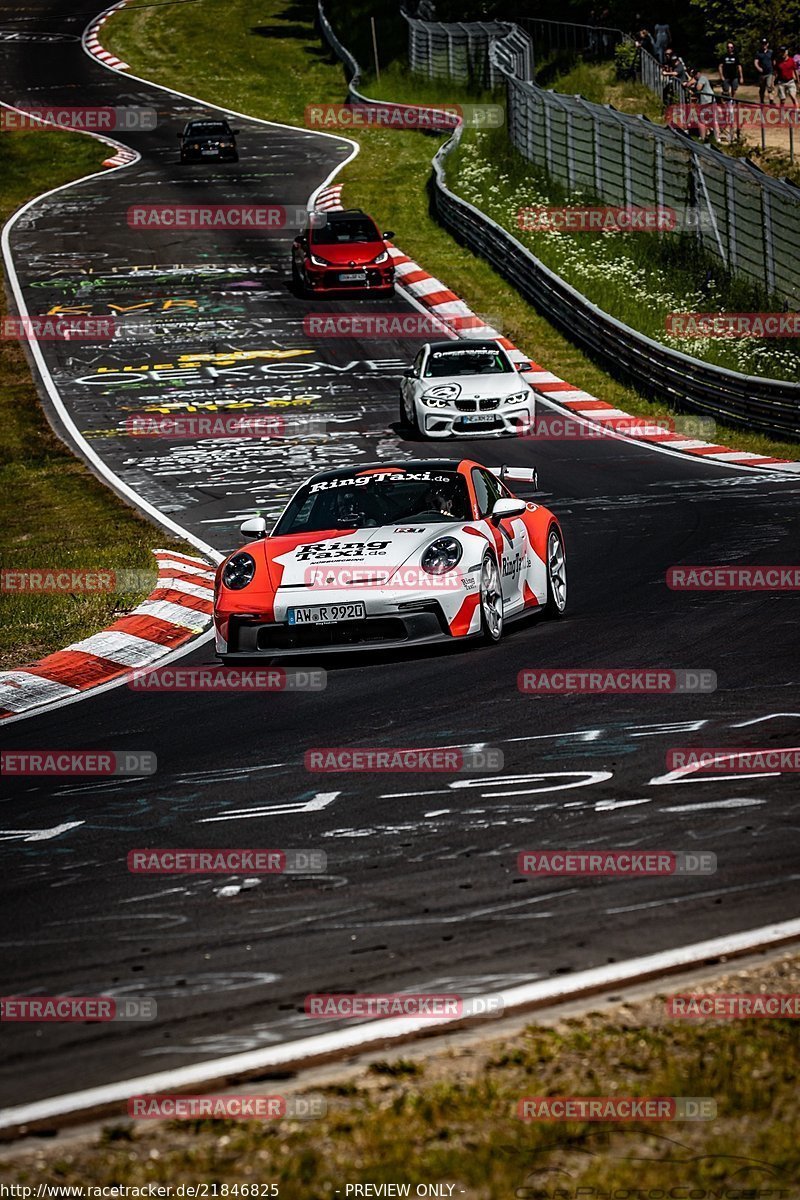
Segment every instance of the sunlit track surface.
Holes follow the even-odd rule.
[[[6,729],[5,746],[149,749],[159,756],[157,775],[128,781],[5,779],[0,818],[3,991],[154,996],[159,1018],[146,1024],[1,1026],[3,1102],[8,1105],[329,1029],[302,1014],[308,991],[485,990],[592,966],[794,916],[798,907],[797,776],[677,780],[667,777],[666,752],[674,746],[793,746],[800,742],[796,595],[670,593],[664,572],[675,563],[792,563],[798,556],[798,483],[660,454],[619,440],[594,440],[464,443],[464,454],[539,467],[543,501],[563,519],[570,565],[570,614],[564,622],[517,625],[499,645],[330,662],[326,692],[290,695],[134,693],[124,688]],[[159,128],[127,139],[142,162],[46,199],[13,232],[12,247],[31,313],[62,307],[116,318],[119,334],[111,345],[45,344],[48,365],[76,423],[92,447],[138,493],[221,550],[237,544],[237,522],[257,510],[269,517],[308,471],[337,462],[440,455],[443,447],[400,440],[395,428],[399,374],[419,343],[308,339],[302,317],[318,309],[290,291],[287,253],[292,231],[246,238],[136,233],[125,221],[133,202],[247,201],[300,205],[350,151],[342,142],[236,119],[242,159],[233,166],[179,167],[175,131],[199,106],[102,69],[73,43],[0,42],[0,98],[9,103],[138,104],[159,109]],[[223,877],[138,877],[125,869],[129,849],[146,846],[320,848],[329,856],[325,876],[264,877],[256,887]],[[506,765],[500,777],[310,775],[302,764],[309,746],[477,745],[502,748]],[[515,867],[519,850],[564,847],[708,850],[719,859],[716,875],[665,879],[521,879]],[[627,698],[520,695],[518,670],[542,666],[652,666],[714,670],[720,683],[716,694]],[[254,411],[324,420],[328,436],[290,441],[192,443],[125,436],[131,413],[234,412],[244,402]],[[44,5],[0,9],[0,28],[43,29],[77,35],[88,21]],[[400,300],[324,302],[324,311],[407,309]],[[210,661],[207,647],[189,662]]]

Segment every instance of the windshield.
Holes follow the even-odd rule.
[[[509,373],[513,370],[500,350],[487,348],[449,349],[433,350],[428,359],[424,373],[425,378],[438,378],[469,375],[480,375]]]
[[[332,245],[354,243],[369,243],[381,240],[377,228],[372,221],[364,217],[342,220],[328,221],[323,225],[314,229],[311,236],[314,243],[321,245]]]
[[[191,124],[187,130],[187,136],[217,136],[230,135],[230,130],[227,124],[223,122],[204,122]]]
[[[438,469],[408,474],[383,472],[370,475],[344,475],[307,484],[290,503],[275,528],[273,536],[329,530],[378,527],[411,522],[415,525],[449,521],[458,522],[473,519],[465,478],[457,473]]]

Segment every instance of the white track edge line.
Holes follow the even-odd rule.
[[[285,1069],[288,1064],[297,1065],[323,1057],[341,1057],[395,1040],[407,1040],[417,1033],[458,1028],[465,1024],[463,1017],[446,1020],[430,1018],[402,1018],[379,1020],[285,1044],[236,1054],[0,1110],[0,1130],[13,1130],[35,1123],[118,1105],[132,1096],[225,1082],[230,1077],[242,1078],[245,1074]],[[535,982],[491,994],[503,1000],[503,1013],[536,1005],[562,1003],[586,994],[650,979],[716,958],[737,956],[800,938],[800,918],[785,921],[575,973],[571,976]]]

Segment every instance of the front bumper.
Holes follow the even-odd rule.
[[[318,268],[306,262],[305,267],[306,280],[310,289],[316,294],[356,291],[378,291],[393,292],[395,272],[393,265],[369,266]],[[343,280],[339,277],[348,274],[363,274],[367,277],[363,280]]]
[[[438,597],[434,588],[385,589],[288,587],[279,589],[272,609],[262,615],[257,607],[225,610],[224,603],[215,607],[216,650],[223,659],[239,658],[280,657],[319,651],[336,653],[355,650],[394,649],[414,645],[461,640],[465,633],[452,634],[449,622],[454,619],[467,595],[476,590],[477,584],[468,591],[460,583]],[[364,602],[366,618],[327,624],[288,625],[288,609],[295,607]]]
[[[501,405],[494,410],[478,412],[464,412],[454,408],[432,408],[417,402],[418,427],[427,438],[472,438],[481,437],[530,436],[535,424],[535,400],[519,406],[506,408]]]
[[[390,615],[368,615],[365,620],[340,622],[335,625],[312,625],[290,626],[286,623],[269,623],[250,619],[232,618],[228,624],[228,640],[224,648],[217,647],[217,653],[226,660],[300,656],[311,652],[340,653],[361,650],[402,648],[411,645],[422,645],[453,640],[445,623],[433,610]]]

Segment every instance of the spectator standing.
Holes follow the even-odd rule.
[[[683,59],[675,53],[670,46],[665,52],[665,64],[662,70],[662,77],[665,81],[665,85],[663,99],[666,104],[683,98],[684,88],[688,81],[688,72]]]
[[[743,84],[743,69],[733,42],[729,41],[726,44],[726,51],[718,67],[720,79],[722,83],[723,96],[733,99],[739,86]]]
[[[714,92],[709,78],[696,67],[691,67],[688,72],[689,78],[686,88],[702,104],[714,103]]]
[[[758,49],[755,54],[754,65],[758,73],[759,97],[760,104],[764,104],[766,93],[770,98],[769,103],[773,105],[774,85],[774,71],[773,52],[767,38],[762,38]]]
[[[655,47],[652,35],[646,28],[641,28],[635,41],[636,46],[652,56],[656,58]]]
[[[654,40],[655,56],[662,65],[664,65],[665,59],[665,52],[670,45],[672,40],[670,28],[667,23],[658,23],[654,25],[655,42]]]
[[[793,59],[794,59],[797,78],[798,84],[800,84],[800,43],[794,45]]]
[[[797,71],[794,58],[789,56],[786,46],[781,46],[774,64],[779,103],[782,108],[786,99],[790,100],[793,107],[797,108]]]

